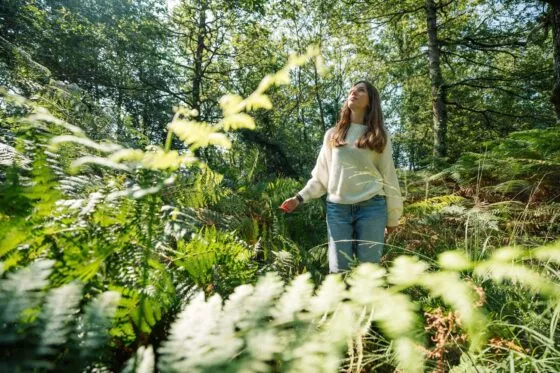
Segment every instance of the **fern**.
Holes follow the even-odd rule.
[[[300,372],[309,371],[336,371],[346,341],[356,327],[353,316],[361,307],[353,309],[349,305],[338,302],[344,297],[344,287],[337,276],[331,276],[325,281],[324,288],[319,290],[317,298],[310,296],[309,274],[300,276],[293,281],[286,291],[282,293],[282,283],[279,278],[269,274],[261,279],[253,289],[251,285],[243,285],[236,290],[222,308],[220,299],[214,296],[205,303],[201,295],[185,309],[172,329],[170,340],[159,349],[162,355],[160,369],[164,371],[206,371],[217,369],[228,371],[268,371],[268,361],[274,358],[288,371]],[[389,324],[393,315],[380,313],[377,317]],[[357,277],[366,273],[372,273],[364,268]],[[234,330],[238,330],[236,339],[231,334]],[[236,360],[228,364],[229,359],[235,356]],[[201,342],[209,344],[202,350]],[[379,301],[387,294],[379,294]],[[240,350],[245,344],[249,350]],[[368,284],[366,279],[358,285]],[[402,319],[390,325],[396,326]],[[334,288],[340,292],[333,294]],[[212,315],[211,319],[202,315]]]
[[[106,349],[108,332],[119,297],[117,293],[106,292],[101,294],[86,307],[85,312],[81,312],[79,305],[82,295],[82,286],[73,283],[44,292],[49,283],[47,279],[52,270],[53,261],[35,261],[28,266],[12,273],[7,273],[5,278],[0,280],[0,323],[1,329],[0,338],[1,354],[0,371],[18,371],[31,369],[52,370],[70,369],[76,371],[80,371],[90,364],[100,361],[101,352]]]
[[[444,179],[449,177],[462,187],[466,187],[476,184],[477,180],[482,181],[487,185],[480,185],[481,191],[497,193],[515,198],[528,198],[531,190],[540,187],[542,191],[553,190],[560,174],[560,150],[557,145],[560,134],[558,128],[547,128],[516,132],[509,134],[508,138],[497,140],[488,144],[489,148],[486,154],[468,153],[463,154],[455,164],[430,178],[432,181]]]
[[[136,353],[126,364],[121,373],[153,373],[155,365],[154,360],[154,354],[152,346],[145,347],[141,346]]]
[[[8,328],[15,328],[14,323],[20,319],[24,310],[30,309],[36,307],[42,299],[41,291],[48,283],[47,279],[54,263],[53,261],[37,261],[17,272],[13,273],[8,273],[6,279],[0,282],[1,286],[0,290],[3,295],[0,299],[0,305],[2,325]],[[6,337],[17,338],[16,336],[2,333],[2,338]]]
[[[41,322],[44,326],[41,335],[37,354],[50,357],[56,353],[56,348],[64,345],[67,341],[69,335],[73,328],[73,323],[75,315],[78,311],[78,307],[81,297],[81,286],[74,284],[69,284],[52,290],[48,296],[41,317]]]
[[[531,189],[533,185],[529,181],[523,180],[508,180],[495,185],[482,188],[496,193],[509,194],[514,194],[519,195],[523,193],[527,192]]]
[[[400,293],[405,289],[417,286],[425,287],[432,296],[440,297],[459,313],[462,324],[470,337],[471,353],[477,354],[485,344],[487,320],[482,311],[473,305],[478,301],[471,287],[462,280],[458,272],[473,270],[476,275],[501,281],[507,278],[529,287],[533,292],[545,295],[553,302],[560,302],[559,286],[523,265],[511,265],[510,260],[528,257],[557,262],[560,248],[560,241],[528,252],[505,248],[498,251],[487,261],[471,262],[464,254],[449,252],[440,257],[442,271],[428,272],[429,265],[416,259],[401,257],[396,260],[388,273],[377,265],[363,264],[356,268],[347,280],[350,289],[346,290],[339,275],[329,275],[315,293],[309,281],[309,274],[298,276],[285,289],[279,277],[270,273],[260,279],[255,286],[243,285],[237,288],[223,306],[220,297],[216,295],[205,301],[202,294],[186,307],[172,327],[170,338],[158,351],[161,355],[159,370],[164,371],[210,371],[218,369],[224,371],[270,371],[272,360],[277,368],[288,371],[305,371],[305,368],[322,372],[337,371],[345,342],[359,331],[367,331],[371,322],[376,322],[387,335],[394,340],[394,354],[405,372],[421,371],[423,357],[417,337],[419,325],[415,307],[408,296]]]
[[[440,196],[434,197],[417,202],[408,204],[406,208],[407,212],[410,212],[419,215],[435,212],[440,212],[446,207],[452,205],[458,204],[466,200],[462,197],[454,195],[447,195],[445,196]]]
[[[247,245],[232,234],[223,233],[212,227],[207,227],[194,234],[188,242],[181,240],[177,241],[177,248],[175,264],[186,271],[192,281],[202,288],[212,287],[221,293],[229,293],[230,289],[249,280],[257,269],[255,264],[251,260],[253,254]]]
[[[81,318],[79,324],[79,336],[74,339],[78,342],[77,347],[79,359],[82,366],[86,365],[90,362],[99,358],[100,353],[106,348],[109,337],[109,330],[112,324],[121,296],[118,292],[109,291],[100,294],[86,307],[85,312]]]

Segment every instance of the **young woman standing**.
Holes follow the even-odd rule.
[[[287,213],[294,211],[300,204],[327,194],[327,216],[329,269],[331,273],[347,270],[352,259],[355,255],[359,262],[379,262],[383,251],[385,232],[390,233],[398,225],[403,209],[403,202],[392,156],[392,148],[391,141],[384,127],[379,94],[377,90],[367,81],[360,81],[353,85],[340,114],[340,118],[336,126],[327,131],[315,166],[311,173],[311,178],[302,190],[293,197],[283,202],[280,208]]]

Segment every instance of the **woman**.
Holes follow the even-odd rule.
[[[379,262],[383,251],[385,232],[390,233],[399,223],[403,208],[401,194],[393,160],[391,141],[384,127],[379,95],[376,89],[367,81],[358,81],[351,89],[348,97],[341,111],[339,120],[335,127],[327,131],[315,166],[311,173],[312,177],[299,193],[283,202],[280,208],[287,213],[294,211],[300,204],[327,194],[327,216],[329,269],[331,273],[348,270],[354,254],[360,262]]]

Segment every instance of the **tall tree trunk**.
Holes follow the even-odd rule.
[[[125,130],[123,123],[123,108],[122,110],[123,102],[123,94],[122,89],[119,88],[118,91],[116,103],[118,109],[116,121],[117,124],[116,129],[117,139],[122,142]]]
[[[303,100],[303,96],[301,82],[301,68],[298,68],[297,73],[298,88],[297,99],[298,112],[302,123],[302,130],[303,140],[306,144],[308,141],[308,136],[307,132],[305,116],[304,109],[301,103]]]
[[[551,101],[554,107],[557,120],[557,124],[560,124],[560,5],[557,0],[549,0],[548,3],[549,4],[550,20],[552,26],[553,42],[553,57],[554,61],[555,83],[551,95]]]
[[[431,83],[431,90],[433,114],[433,130],[434,134],[433,153],[435,164],[440,159],[446,156],[447,150],[446,136],[447,128],[447,114],[445,102],[445,89],[440,66],[440,54],[439,45],[437,37],[437,9],[434,0],[426,0],[425,4],[427,19],[428,45],[429,71]]]
[[[302,88],[301,81],[301,69],[299,66],[297,69],[297,107],[298,115],[301,121],[302,125],[302,132],[303,140],[306,144],[308,142],[308,138],[305,117],[304,109],[302,104],[303,98]],[[301,45],[301,39],[299,33],[299,28],[297,19],[294,14],[292,20],[294,24],[294,28],[293,31],[295,31],[297,46],[298,48],[296,53],[300,54],[304,51]]]
[[[206,0],[198,0],[197,9],[199,12],[198,16],[197,35],[197,43],[194,58],[194,74],[192,84],[192,108],[197,110],[199,114],[198,118],[199,122],[204,120],[204,115],[201,111],[201,101],[200,97],[203,74],[202,68],[203,62],[203,53],[205,48],[204,41],[206,34],[206,16],[207,4]],[[195,156],[205,161],[208,159],[207,152],[208,149],[204,148],[197,148],[194,152]]]
[[[326,132],[327,128],[327,123],[326,125],[325,119],[324,110],[321,98],[319,92],[319,78],[317,68],[317,67],[313,62],[314,75],[315,95],[319,109],[320,114],[320,118],[323,130],[323,132]]]
[[[192,85],[192,103],[193,109],[196,109],[199,113],[199,118],[203,119],[200,110],[200,96],[202,81],[202,75],[203,53],[205,48],[204,41],[206,34],[206,16],[207,4],[206,0],[199,0],[197,9],[199,10],[199,15],[197,33],[197,41],[196,52],[194,58],[194,75]]]

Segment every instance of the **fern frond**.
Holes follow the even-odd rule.
[[[152,346],[141,346],[136,352],[133,357],[130,358],[121,373],[153,373],[155,366],[155,358],[153,348]]]
[[[310,280],[311,276],[310,273],[305,273],[295,278],[288,287],[277,302],[275,307],[272,311],[271,315],[275,318],[275,322],[280,323],[285,323],[293,321],[296,313],[300,312],[308,307],[308,303],[313,293],[313,286]]]
[[[440,212],[446,207],[459,204],[465,200],[465,198],[460,196],[452,195],[445,195],[443,196],[438,196],[430,198],[407,205],[406,209],[416,214],[424,214],[434,212]]]
[[[11,325],[20,319],[24,310],[36,307],[43,297],[41,290],[45,288],[48,284],[48,277],[51,272],[55,261],[49,260],[40,260],[34,262],[28,266],[21,269],[16,272],[8,274],[6,279],[0,281],[0,293],[4,295],[0,299],[0,325],[5,326]],[[0,333],[4,337],[8,337],[4,333]]]
[[[332,274],[326,277],[313,298],[311,298],[309,306],[310,311],[317,315],[322,316],[334,309],[341,302],[345,295],[345,285],[339,276]]]
[[[166,371],[200,372],[208,367],[224,365],[242,347],[242,341],[235,337],[233,325],[222,324],[222,301],[220,295],[214,295],[205,302],[203,293],[199,293],[178,317],[171,330],[170,336],[158,351],[162,356],[158,365],[159,369]]]
[[[542,261],[550,261],[555,263],[560,264],[560,240],[548,244],[534,249],[533,250],[533,256]]]
[[[121,296],[118,292],[112,291],[107,291],[99,295],[86,307],[84,316],[80,321],[80,328],[81,332],[77,343],[79,347],[79,353],[80,359],[84,364],[99,358],[99,353],[103,350],[107,343],[109,336],[109,330],[112,324],[112,319],[116,312]]]
[[[282,293],[284,284],[277,274],[269,272],[260,279],[255,286],[253,293],[241,309],[241,313],[247,318],[240,320],[242,327],[247,327],[254,323],[266,318],[270,315],[270,309]]]
[[[487,190],[498,193],[503,193],[507,194],[512,193],[519,193],[530,190],[534,186],[531,182],[524,180],[510,180],[503,182],[496,185],[480,188],[483,190]]]
[[[483,278],[491,278],[496,282],[501,283],[508,280],[523,287],[531,289],[534,293],[541,293],[551,298],[555,301],[560,301],[560,285],[546,278],[537,272],[522,265],[509,262],[498,259],[494,259],[480,264],[475,269],[475,274]]]
[[[37,353],[41,356],[52,356],[56,351],[56,349],[61,347],[67,342],[69,334],[73,331],[73,324],[76,315],[79,311],[78,307],[81,297],[81,293],[82,287],[77,284],[68,284],[52,290],[47,297],[40,319],[44,326],[41,334],[39,347]]]

